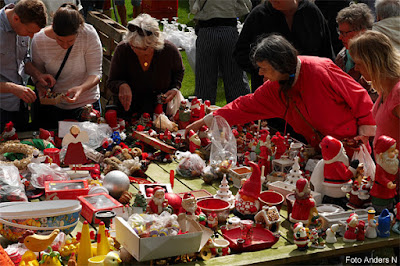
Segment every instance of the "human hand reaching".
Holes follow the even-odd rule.
[[[125,111],[128,111],[130,108],[132,100],[132,92],[130,86],[126,83],[124,83],[119,86],[119,95],[118,93],[119,100],[121,103]]]

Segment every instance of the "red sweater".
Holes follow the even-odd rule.
[[[298,133],[303,135],[309,143],[315,147],[319,144],[313,131],[295,110],[294,105],[296,105],[306,120],[324,135],[330,135],[338,139],[356,136],[358,127],[362,125],[376,125],[371,112],[373,104],[365,89],[352,78],[335,65],[330,59],[308,56],[299,56],[301,67],[298,79],[291,89],[290,94],[292,100],[287,111],[286,120]],[[230,125],[241,124],[260,119],[276,118],[284,118],[286,108],[285,103],[279,96],[279,82],[266,81],[255,93],[243,96],[214,112],[214,115],[219,115],[225,118]],[[371,135],[375,134],[371,132],[362,135]],[[372,127],[365,129],[374,131]]]

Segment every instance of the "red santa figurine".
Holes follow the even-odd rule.
[[[214,211],[210,213],[207,218],[207,226],[212,229],[215,230],[217,229],[218,223],[218,218],[216,212],[214,212]]]
[[[201,210],[198,208],[196,199],[195,198],[190,192],[186,192],[188,193],[185,193],[182,200],[181,207],[179,213],[185,213],[186,215],[193,216],[197,216],[201,214]]]
[[[396,148],[396,142],[393,138],[383,135],[377,139],[374,147],[376,163],[376,170],[374,182],[370,191],[370,195],[372,196],[372,204],[374,208],[377,212],[381,212],[385,208],[389,209],[393,209],[393,199],[397,193],[395,181],[396,181],[398,174],[399,164],[398,155],[398,151]]]
[[[11,121],[7,123],[6,124],[4,130],[2,134],[2,138],[7,141],[8,140],[17,140],[18,138],[18,134],[17,136],[16,130],[12,121]]]
[[[346,221],[347,225],[347,229],[344,235],[343,240],[345,242],[355,242],[357,239],[357,227],[359,223],[358,219],[358,215],[356,213],[352,213]]]
[[[192,130],[190,130],[188,135],[189,139],[189,149],[191,153],[194,153],[194,151],[201,148],[201,141],[198,135]]]
[[[308,180],[304,178],[300,178],[296,183],[295,196],[295,201],[293,205],[291,214],[289,216],[289,220],[294,223],[298,222],[302,222],[304,224],[308,224],[311,220],[314,214],[318,214],[315,201],[311,195],[311,189],[310,191]]]
[[[323,159],[318,162],[311,176],[311,182],[314,186],[314,190],[322,194],[322,196],[327,196],[329,197],[323,200],[329,203],[334,203],[340,205],[347,205],[344,199],[346,195],[346,191],[343,191],[342,188],[346,183],[350,185],[355,174],[359,162],[356,160],[352,161],[349,167],[349,159],[341,142],[335,138],[326,135],[320,143],[321,151]],[[337,198],[344,198],[340,203],[336,201]]]
[[[191,112],[191,116],[190,123],[192,123],[202,118],[201,115],[201,102],[195,97],[191,102],[191,108],[190,106]]]
[[[307,231],[302,222],[299,222],[295,224],[293,228],[293,233],[294,243],[297,245],[298,249],[302,251],[307,249],[308,248],[309,238],[307,235]]]
[[[159,186],[156,186],[153,190],[153,194],[152,198],[149,202],[148,206],[147,207],[147,211],[150,213],[161,214],[168,205],[168,203],[166,199],[165,198],[165,192],[163,188]]]
[[[204,125],[199,129],[199,131],[198,135],[201,141],[201,146],[204,147],[209,146],[207,145],[211,144],[211,143],[208,132],[208,127]]]
[[[187,102],[185,99],[183,102],[182,100],[179,109],[173,117],[174,121],[178,123],[179,129],[183,129],[187,127],[189,125],[191,116],[191,112],[188,108],[187,110]]]
[[[285,139],[280,133],[281,132],[277,132],[271,139],[271,142],[274,144],[275,148],[275,159],[280,159],[281,156],[286,152],[286,148]]]
[[[260,204],[258,198],[260,194],[261,190],[261,173],[259,168],[257,164],[253,162],[248,162],[252,168],[252,173],[249,179],[245,181],[240,190],[237,194],[235,198],[235,207],[234,214],[240,217],[240,218],[244,217],[245,219],[252,218],[260,209]]]

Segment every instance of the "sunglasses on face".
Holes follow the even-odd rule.
[[[140,36],[144,37],[145,36],[150,36],[154,33],[152,32],[147,30],[143,30],[143,29],[133,24],[128,24],[128,30],[132,32],[137,32]]]

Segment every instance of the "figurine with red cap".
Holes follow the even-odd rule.
[[[190,192],[186,192],[188,193],[185,193],[182,199],[181,207],[179,211],[179,213],[185,213],[190,216],[195,215],[197,216],[201,214],[202,213],[200,209],[199,207],[198,209],[196,198]]]
[[[196,149],[197,150],[201,148],[201,141],[198,135],[192,130],[190,130],[188,135],[189,143],[189,149],[191,153],[194,153]]]
[[[218,218],[216,212],[213,211],[208,215],[207,220],[207,226],[212,229],[215,230],[217,229],[218,223]]]
[[[1,135],[2,138],[7,141],[8,140],[17,140],[18,138],[18,134],[17,136],[16,130],[12,121],[11,121],[7,123],[6,124],[4,130]]]
[[[346,231],[344,235],[343,240],[345,242],[355,242],[357,239],[357,227],[359,223],[358,216],[356,213],[351,213],[349,217],[346,221],[347,225]]]
[[[249,179],[246,180],[237,194],[235,198],[235,205],[234,214],[241,218],[248,219],[253,219],[255,214],[260,210],[260,203],[258,199],[261,192],[261,172],[257,164],[253,162],[248,162],[252,168],[252,173]]]
[[[298,250],[303,251],[307,249],[308,249],[309,238],[307,234],[306,228],[304,226],[302,222],[299,222],[295,224],[293,228],[293,233],[294,243],[297,245],[298,249]]]
[[[285,138],[279,133],[281,132],[276,132],[276,134],[271,138],[271,142],[274,144],[275,148],[275,159],[280,159],[280,158],[286,151],[286,147],[287,149],[285,142]]]
[[[349,159],[341,141],[331,136],[325,136],[320,143],[321,151],[323,159],[318,162],[311,176],[311,182],[314,186],[315,191],[319,192],[323,197],[323,201],[326,203],[333,203],[345,207],[347,199],[346,198],[346,191],[341,190],[345,183],[351,185],[352,179],[356,173],[359,162],[358,160],[354,160],[349,164]],[[336,200],[340,198],[340,201]]]
[[[152,198],[149,202],[147,207],[147,211],[150,213],[160,214],[166,209],[168,205],[168,201],[165,198],[165,193],[164,189],[160,186],[156,186],[153,190],[153,194]]]
[[[174,118],[173,116],[174,121],[178,123],[179,129],[183,129],[187,127],[190,124],[191,112],[187,107],[187,102],[186,100],[182,100],[178,110],[174,116]]]
[[[376,170],[374,182],[370,191],[370,195],[372,196],[372,204],[375,210],[379,213],[385,209],[393,209],[393,204],[394,198],[397,193],[395,181],[397,180],[398,176],[399,163],[398,156],[398,151],[396,148],[396,142],[393,138],[383,135],[378,138],[378,139],[375,143],[374,149],[376,162]]]
[[[198,98],[196,97],[192,99],[191,104],[190,111],[191,109],[191,116],[190,123],[192,123],[202,118],[201,113],[201,109],[202,105],[200,101],[200,100],[196,99]],[[204,107],[203,108],[204,110]]]
[[[203,147],[207,147],[211,142],[208,132],[208,127],[204,125],[199,129],[199,131],[198,135],[201,141],[201,146]]]
[[[295,196],[295,201],[293,205],[291,214],[289,216],[289,220],[294,223],[301,222],[304,224],[309,224],[314,214],[318,214],[315,201],[311,195],[311,190],[309,186],[308,180],[304,178],[299,178],[296,183]]]

